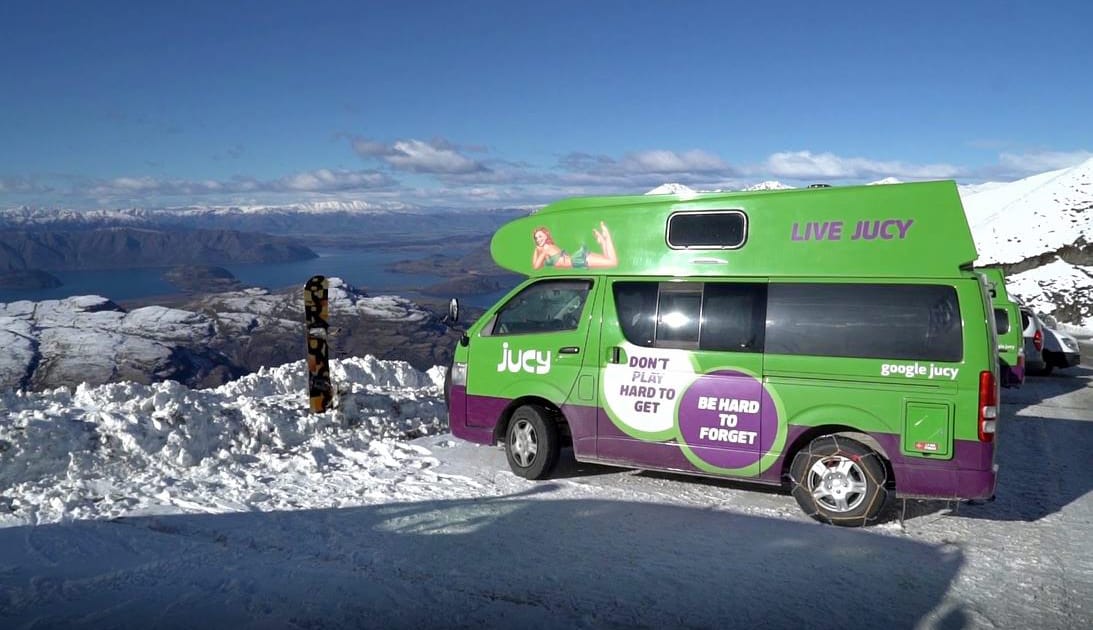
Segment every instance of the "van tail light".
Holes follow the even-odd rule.
[[[1043,334],[1041,330],[1037,330],[1034,334],[1033,339],[1034,346],[1037,351],[1042,351],[1044,339]]]
[[[992,371],[982,371],[979,378],[978,437],[981,442],[992,442],[994,437],[998,412],[999,391],[997,380]]]

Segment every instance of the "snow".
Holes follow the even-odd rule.
[[[773,180],[767,180],[744,188],[741,190],[748,191],[777,190],[785,190],[795,188],[792,186],[786,185],[781,182]]]
[[[1006,278],[1007,289],[1036,311],[1050,315],[1060,308],[1088,302],[1093,294],[1093,266],[1073,265],[1061,260],[1056,260],[1046,265]],[[1093,336],[1093,312],[1070,326],[1083,336]]]
[[[1013,182],[982,187],[963,196],[962,200],[980,255],[979,264],[1012,263],[1053,251],[1082,239],[1087,243],[1093,242],[1093,159],[1073,167],[1039,174]]]
[[[647,195],[676,195],[693,196],[696,192],[686,185],[678,183],[665,183],[654,188],[645,193]]]
[[[861,626],[883,622],[886,627],[1089,627],[1093,619],[1093,510],[1087,454],[1093,446],[1093,370],[1082,368],[1072,378],[1032,379],[1017,393],[1005,390],[998,459],[1002,468],[998,502],[978,506],[917,501],[893,505],[884,523],[862,531],[812,523],[788,495],[734,483],[579,464],[565,455],[553,480],[532,483],[509,473],[502,450],[462,442],[447,434],[440,367],[421,373],[406,364],[363,357],[333,362],[333,374],[342,391],[334,412],[307,413],[303,362],[263,370],[212,390],[191,390],[170,381],[147,386],[131,383],[0,395],[0,626],[189,627],[201,622],[230,627],[740,627]]]

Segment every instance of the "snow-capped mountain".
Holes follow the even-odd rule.
[[[775,180],[768,180],[742,188],[741,190],[746,191],[777,190],[792,189],[794,187]]]
[[[679,195],[688,195],[695,194],[695,191],[691,188],[683,184],[677,183],[665,183],[650,190],[643,194],[650,195],[668,195],[672,194]]]
[[[326,200],[280,205],[267,205],[261,204],[210,206],[180,206],[157,208],[140,208],[98,209],[82,211],[31,207],[27,206],[0,210],[0,224],[6,225],[67,224],[127,223],[142,223],[170,217],[179,218],[194,217],[301,213],[316,214],[337,213],[364,214],[398,212],[422,212],[419,207],[399,202],[376,203],[357,200]]]

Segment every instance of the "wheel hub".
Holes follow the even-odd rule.
[[[858,507],[865,498],[867,487],[864,471],[855,461],[839,455],[835,455],[817,460],[811,467],[809,487],[814,499],[827,510],[840,513],[848,512]]]
[[[824,476],[823,483],[824,488],[831,494],[839,499],[849,491],[850,483],[846,475],[838,472],[830,472]]]
[[[520,421],[514,429],[510,445],[513,456],[519,465],[525,467],[530,466],[535,457],[537,450],[537,439],[533,428],[531,424],[525,421]]]

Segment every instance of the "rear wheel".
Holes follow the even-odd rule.
[[[541,479],[547,477],[552,471],[558,459],[560,451],[560,442],[556,425],[547,415],[546,410],[537,405],[526,405],[518,408],[511,417],[506,434],[505,445],[506,457],[513,473],[526,479]]]
[[[813,518],[822,522],[845,526],[861,526],[875,520],[885,503],[887,496],[886,483],[887,479],[886,470],[880,455],[857,441],[836,434],[815,439],[795,456],[790,469],[793,495],[802,509]]]

